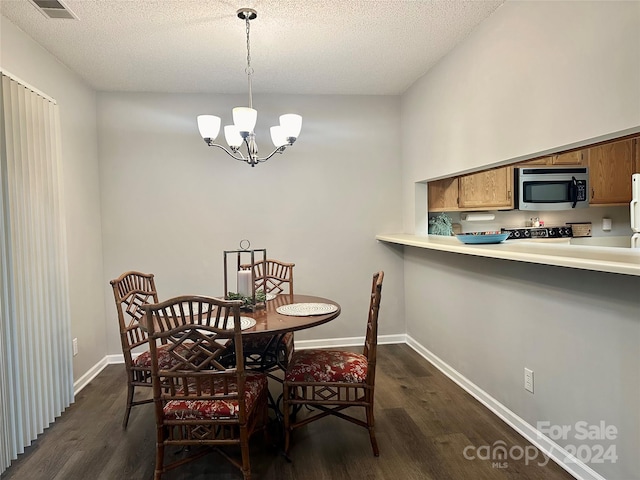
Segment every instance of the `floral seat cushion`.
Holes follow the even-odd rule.
[[[238,414],[239,405],[237,400],[172,400],[166,403],[163,409],[166,419],[182,420],[191,419],[237,418]],[[245,403],[247,411],[251,411],[254,405],[262,393],[267,387],[267,377],[263,374],[255,373],[248,373],[245,385]],[[222,381],[218,379],[213,381],[213,390],[210,382],[203,387],[203,394],[209,394],[213,392],[219,394],[224,393],[224,386]],[[233,382],[229,382],[229,391],[237,391],[237,385]]]
[[[168,369],[175,365],[176,361],[167,350],[169,345],[161,345],[157,347],[159,369]],[[136,357],[133,361],[133,366],[138,367],[147,368],[151,371],[151,356],[150,351],[147,350]],[[188,351],[184,348],[178,347],[174,350],[178,353]]]
[[[363,355],[357,353],[333,350],[315,350],[311,349],[295,352],[285,374],[285,382],[331,382],[362,383],[366,380],[368,365],[367,358]]]

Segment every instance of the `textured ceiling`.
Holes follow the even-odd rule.
[[[248,7],[256,9],[259,17],[251,23],[251,49],[254,92],[310,94],[400,94],[460,42],[481,22],[502,4],[505,0],[437,0],[421,1],[309,0],[287,1],[263,0],[254,1],[172,0],[62,0],[80,18],[76,20],[48,19],[28,0],[0,0],[0,13],[24,31],[98,91],[193,92],[246,93],[246,36],[244,22],[236,17],[237,8]]]

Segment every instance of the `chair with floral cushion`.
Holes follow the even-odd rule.
[[[269,372],[285,368],[294,350],[294,332],[288,332],[283,335],[265,336],[252,336],[243,340],[244,344],[245,366],[249,369],[253,369],[265,372],[271,377],[278,381],[282,380]],[[253,264],[253,278],[255,278],[255,289],[268,295],[288,294],[293,295],[293,268],[295,264],[272,259],[267,259]],[[251,270],[252,264],[244,264],[240,266],[240,270]]]
[[[374,429],[374,394],[377,340],[378,316],[384,272],[380,271],[373,275],[372,286],[363,354],[339,350],[329,350],[313,349],[298,351],[294,353],[285,373],[283,386],[285,438],[285,453],[288,454],[291,434],[294,429],[329,415],[333,415],[368,429],[374,456],[378,456],[379,452]],[[349,407],[363,407],[365,411],[365,422],[343,411]],[[298,406],[306,405],[313,408],[306,418],[297,419],[297,414],[290,415]]]
[[[251,476],[249,452],[249,439],[255,431],[263,430],[266,437],[268,380],[264,373],[245,371],[241,337],[240,300],[232,301],[200,296],[180,296],[155,305],[145,305],[145,322],[149,332],[149,339],[156,423],[156,461],[154,479],[159,480],[165,472],[216,450],[225,458],[241,470],[245,480],[249,480]],[[232,367],[221,364],[220,358],[233,342],[238,362]],[[169,463],[165,463],[165,448],[170,447],[181,447],[196,446],[203,448],[185,449],[177,459],[171,454]],[[160,361],[158,343],[167,347],[163,350],[170,358]],[[239,455],[221,450],[223,446],[238,446]]]
[[[126,429],[132,406],[153,402],[151,398],[134,401],[135,387],[146,387],[151,388],[151,360],[149,350],[142,352],[134,358],[132,351],[148,344],[147,333],[140,327],[139,322],[144,313],[141,307],[148,303],[158,303],[158,298],[153,275],[129,270],[116,279],[110,281],[113,291],[118,317],[121,342],[128,382],[128,388],[126,408],[122,426]]]

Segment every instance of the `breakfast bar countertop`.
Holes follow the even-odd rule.
[[[464,244],[454,237],[431,235],[425,236],[410,234],[377,234],[376,239],[384,242],[429,249],[486,257],[566,267],[636,276],[640,276],[640,249],[577,245],[554,242],[540,242],[524,240],[509,240],[494,244]]]

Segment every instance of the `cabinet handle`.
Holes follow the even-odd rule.
[[[591,200],[593,200],[595,193],[593,187],[592,189]]]

